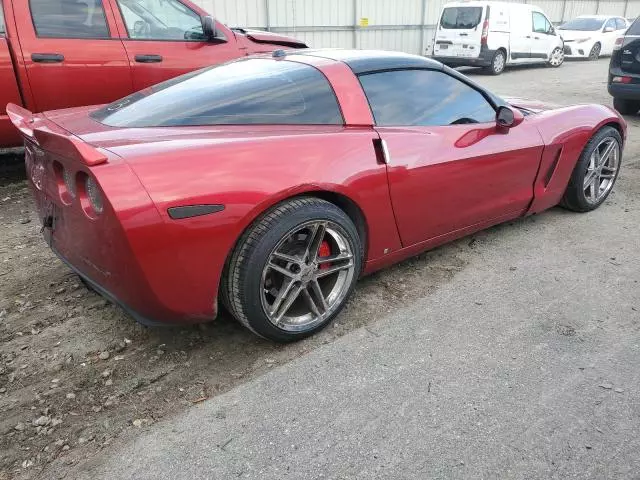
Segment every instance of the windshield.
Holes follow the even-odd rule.
[[[323,124],[343,124],[342,116],[333,90],[325,76],[314,67],[294,62],[265,59],[249,59],[207,68],[178,77],[136,93],[91,113],[92,118],[104,124],[115,127],[139,127],[268,124],[296,124],[300,125]]]
[[[561,30],[588,31],[596,31],[601,29],[604,23],[604,19],[588,18],[577,18],[557,27]]]
[[[443,10],[443,12],[440,24],[443,29],[472,29],[477,27],[481,20],[483,7],[448,7]]]

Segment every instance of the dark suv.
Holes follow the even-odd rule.
[[[613,97],[614,108],[622,114],[634,114],[640,109],[640,18],[639,16],[627,30],[624,35],[616,40],[610,63],[608,81],[608,91]]]

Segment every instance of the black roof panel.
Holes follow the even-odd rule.
[[[316,50],[298,50],[288,52],[288,55],[303,55],[319,57],[340,61],[345,63],[357,74],[380,70],[393,69],[421,68],[442,69],[443,65],[439,62],[424,57],[398,52],[370,50],[334,49],[318,49]]]

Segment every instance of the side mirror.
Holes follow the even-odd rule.
[[[612,27],[605,27],[603,31],[605,33],[609,33],[614,31],[614,28]]]
[[[202,27],[205,38],[209,41],[214,40],[217,36],[216,22],[213,17],[209,16],[202,16]]]
[[[520,124],[524,119],[524,115],[518,110],[511,107],[504,106],[500,106],[496,113],[496,124],[498,128],[503,130],[507,130],[516,126]]]

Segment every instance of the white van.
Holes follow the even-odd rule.
[[[501,74],[506,65],[545,62],[554,67],[560,66],[564,62],[563,40],[541,9],[533,5],[514,3],[473,1],[461,1],[445,4],[443,8],[434,38],[433,51],[433,58],[451,67],[464,66],[482,66],[495,75]]]

